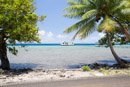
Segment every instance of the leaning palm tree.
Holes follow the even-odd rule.
[[[100,32],[104,32],[106,35],[108,40],[109,46],[114,57],[119,65],[124,65],[124,61],[118,56],[114,50],[114,49],[112,45],[111,33],[125,34],[128,40],[129,38],[130,40],[130,35],[128,31],[128,27],[130,22],[129,20],[130,18],[129,13],[130,15],[130,0],[68,0],[68,2],[69,6],[65,9],[66,12],[64,16],[67,17],[76,19],[80,19],[78,20],[80,21],[70,27],[63,32],[68,33],[75,31],[77,31],[76,32],[73,38],[74,40],[77,37],[81,38],[79,39],[83,39],[85,38],[90,34],[96,30]],[[128,16],[128,18],[125,17]]]

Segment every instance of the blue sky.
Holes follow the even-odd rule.
[[[44,21],[45,22],[38,22],[39,32],[42,44],[43,43],[60,43],[64,41],[69,41],[67,42],[71,41],[71,39],[74,34],[75,33],[68,34],[64,34],[63,31],[68,27],[77,22],[79,20],[66,18],[63,16],[64,12],[63,10],[67,7],[67,0],[35,0],[35,5],[37,8],[36,12],[39,16],[44,15],[46,15],[47,16]],[[78,38],[73,42],[78,43],[94,43],[98,41],[98,39],[103,35],[96,32],[95,32],[89,36],[85,39],[83,40],[79,40]]]

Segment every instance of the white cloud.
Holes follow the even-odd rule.
[[[43,36],[47,33],[43,30],[41,30],[38,32],[40,36]]]
[[[47,37],[53,37],[54,34],[52,32],[48,32],[47,35]]]
[[[48,32],[44,30],[40,30],[39,33],[40,38],[42,43],[51,43],[58,42],[59,43],[64,41],[68,41],[68,42],[72,40],[73,35],[69,35],[61,34],[56,35],[54,32],[50,31]],[[99,42],[97,41],[105,35],[106,34],[102,33],[94,32],[94,33],[87,37],[86,39],[82,40],[81,40],[78,38],[75,39],[74,42],[87,43],[92,43]]]
[[[46,32],[45,30],[39,30],[38,34],[39,32],[39,36],[40,38],[42,43],[54,42],[55,39],[54,36],[53,32],[49,31],[50,32]]]
[[[66,35],[62,35],[60,34],[56,37],[60,39],[65,39],[69,37]]]

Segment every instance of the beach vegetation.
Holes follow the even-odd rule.
[[[115,71],[111,69],[101,68],[98,70],[101,74],[102,73],[105,75],[109,75],[113,73]]]
[[[10,68],[10,64],[7,55],[7,48],[14,54],[16,55],[18,51],[16,50],[14,46],[16,43],[16,42],[20,43],[33,42],[38,42],[40,41],[38,33],[37,21],[41,21],[46,17],[44,16],[38,17],[38,16],[35,12],[36,9],[34,5],[34,0],[0,0],[0,52],[1,68],[4,70],[9,70]],[[13,46],[7,47],[7,46],[7,44],[11,44]]]
[[[106,69],[105,68],[101,68],[100,67],[99,72],[104,73],[106,72]]]
[[[126,65],[127,61],[124,60],[118,56],[113,47],[114,43],[113,44],[113,39],[112,37],[116,35],[117,36],[124,36],[126,41],[130,41],[129,25],[130,23],[130,1],[128,0],[68,0],[68,5],[69,5],[66,9],[65,7],[65,12],[64,16],[69,18],[78,19],[79,21],[68,28],[63,32],[67,33],[76,32],[74,36],[73,35],[73,40],[77,37],[81,39],[83,39],[85,38],[92,33],[96,31],[104,33],[106,38],[103,41],[107,43],[110,48],[111,51],[115,59],[120,67],[124,68]]]
[[[88,66],[86,65],[81,67],[83,71],[91,71],[91,68]]]

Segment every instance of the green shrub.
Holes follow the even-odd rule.
[[[106,69],[105,71],[105,68],[101,68],[100,67],[99,72],[104,73],[105,73]]]
[[[89,66],[85,65],[86,66],[82,66],[82,70],[85,71],[91,71],[91,68]]]
[[[100,68],[99,71],[100,72],[107,75],[109,74],[110,70],[106,70],[105,68]]]

